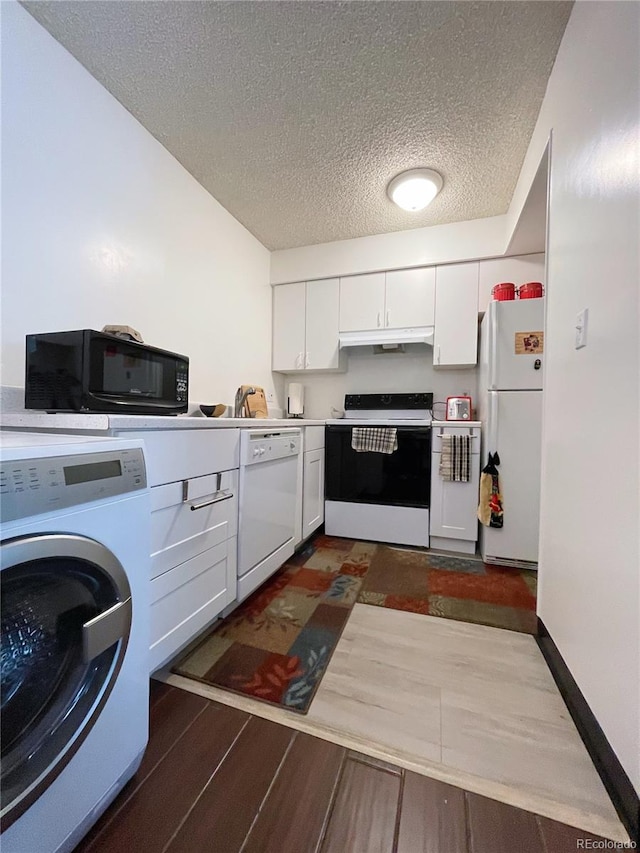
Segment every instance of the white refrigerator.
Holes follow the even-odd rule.
[[[544,298],[490,302],[481,324],[480,340],[479,417],[483,423],[481,469],[487,464],[488,454],[497,452],[500,458],[499,473],[504,516],[502,528],[480,527],[480,544],[483,561],[492,564],[537,568],[538,553],[542,411],[542,361],[544,357]]]

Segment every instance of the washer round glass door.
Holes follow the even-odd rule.
[[[126,574],[116,557],[100,543],[82,536],[45,534],[7,540],[1,544],[2,571],[1,634],[1,687],[0,714],[2,830],[20,816],[56,778],[90,732],[114,684],[123,659],[131,627],[131,596]]]

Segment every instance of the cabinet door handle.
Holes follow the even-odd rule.
[[[390,313],[388,310],[386,313],[386,326],[389,327],[390,325]]]
[[[309,352],[306,352],[305,364],[305,368],[309,368],[310,366]]]
[[[377,314],[377,327],[380,327],[381,325],[381,315],[379,311]]]
[[[441,348],[439,344],[438,343],[437,352],[437,360],[438,364],[440,363],[441,359]]]
[[[222,492],[217,494],[210,499],[199,504],[195,504],[191,505],[190,510],[192,511],[196,511],[226,500],[233,498],[235,494],[228,492]]]

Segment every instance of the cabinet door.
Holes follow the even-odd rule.
[[[372,274],[344,277],[340,279],[340,310],[339,331],[363,331],[382,328],[384,324],[385,272]]]
[[[306,282],[306,327],[305,368],[310,370],[323,369],[335,369],[339,367],[339,345],[338,338],[340,282],[338,278],[334,279]]]
[[[492,298],[491,291],[494,285],[503,282],[513,282],[517,287],[526,282],[535,281],[544,282],[544,273],[545,257],[544,253],[492,259],[479,262],[479,295],[478,308],[481,313],[485,312]]]
[[[150,586],[151,603],[150,610],[150,672],[154,671],[163,665],[214,620],[236,596],[236,537],[231,537],[152,580]]]
[[[273,287],[273,333],[272,356],[272,370],[285,372],[302,369],[304,365],[305,341],[305,282],[292,283]]]
[[[304,452],[303,496],[302,538],[305,539],[324,522],[324,449]]]
[[[478,527],[477,512],[479,493],[479,454],[471,455],[471,480],[467,483],[445,481],[439,476],[440,453],[433,453],[432,460],[430,522],[430,536],[476,542],[478,537]]]
[[[478,262],[436,267],[435,329],[434,336],[434,353],[433,357],[435,366],[469,366],[477,364],[478,320],[478,284],[479,266]]]
[[[435,267],[391,271],[386,273],[386,291],[384,325],[391,328],[402,328],[420,326],[434,326],[435,292]]]

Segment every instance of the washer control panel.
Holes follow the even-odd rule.
[[[3,461],[0,470],[0,519],[5,522],[70,507],[127,493],[146,488],[147,482],[144,458],[141,448],[9,461]]]

